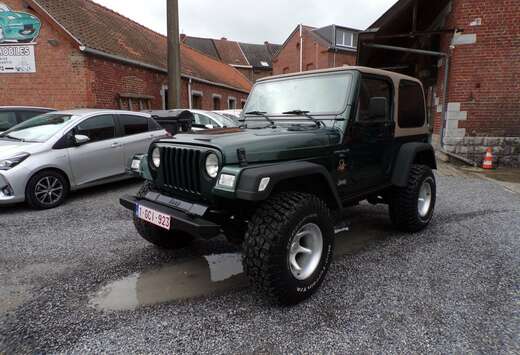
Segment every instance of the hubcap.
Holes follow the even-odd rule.
[[[62,196],[64,187],[60,180],[53,176],[44,177],[37,182],[35,189],[35,196],[39,202],[45,205],[50,205],[55,203],[60,200]]]
[[[313,274],[319,264],[321,258],[323,247],[323,237],[320,229],[315,223],[308,223],[299,229],[293,238],[289,253],[289,264],[292,275],[299,280],[304,280]]]
[[[423,182],[419,191],[418,204],[418,212],[421,218],[422,217],[426,217],[428,214],[430,209],[432,198],[432,188],[430,182],[427,180],[423,181]]]

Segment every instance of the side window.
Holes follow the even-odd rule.
[[[119,120],[121,127],[123,131],[123,135],[126,136],[143,133],[148,132],[148,120],[146,117],[130,115],[119,115]]]
[[[386,80],[369,77],[364,77],[366,78],[362,78],[358,102],[358,107],[357,120],[363,122],[368,122],[373,119],[369,114],[369,109],[370,99],[376,97],[383,97],[387,99],[388,104],[388,108],[387,117],[391,118],[392,94],[392,87],[390,82]]]
[[[148,119],[148,127],[149,131],[155,131],[164,129],[159,125],[159,123],[153,119]]]
[[[404,128],[422,127],[425,122],[425,104],[423,92],[420,85],[414,81],[402,80],[399,86],[399,105],[398,112],[399,116],[398,121],[399,127]]]
[[[17,124],[16,116],[15,116],[14,112],[1,112],[0,110],[0,132],[3,131],[10,129],[13,126]]]
[[[115,126],[114,119],[112,115],[101,115],[89,119],[79,124],[76,128],[76,134],[88,136],[90,138],[90,142],[95,142],[115,138]]]
[[[44,112],[38,111],[19,111],[18,110],[17,115],[20,123],[21,122],[25,121],[31,118],[39,115],[44,114]]]

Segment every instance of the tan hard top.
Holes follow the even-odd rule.
[[[269,81],[270,80],[284,78],[301,76],[308,75],[326,73],[353,71],[353,70],[358,71],[362,73],[378,75],[386,76],[397,82],[404,79],[409,80],[420,83],[418,79],[405,75],[390,71],[367,67],[359,66],[350,66],[346,65],[341,67],[322,69],[300,72],[285,74],[262,78],[257,80],[257,82]]]

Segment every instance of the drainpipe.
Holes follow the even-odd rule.
[[[447,107],[448,109],[448,85],[449,77],[450,57],[449,52],[444,58],[445,63],[444,77],[443,100],[442,107],[443,105],[442,112],[442,119],[441,123],[440,142],[441,148],[444,152],[444,138],[447,124],[448,114]]]
[[[192,78],[189,78],[188,85],[188,97],[189,109],[192,109]]]
[[[303,26],[304,25],[300,24],[300,72],[304,71],[303,70]]]

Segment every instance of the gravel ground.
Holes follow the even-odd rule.
[[[301,352],[372,353],[520,353],[520,197],[489,181],[453,176],[438,176],[438,202],[434,220],[428,229],[418,234],[403,234],[391,229],[384,206],[361,205],[351,211],[354,226],[359,230],[384,235],[368,242],[354,253],[337,257],[320,292],[307,302],[291,308],[273,307],[249,287],[221,295],[140,307],[134,310],[102,312],[89,306],[89,298],[102,286],[131,274],[186,261],[208,253],[232,252],[234,248],[220,239],[209,242],[198,241],[191,248],[174,252],[160,251],[141,240],[133,229],[128,212],[117,205],[119,195],[137,190],[136,182],[122,183],[75,194],[66,205],[54,210],[39,212],[31,211],[23,206],[0,209],[0,227],[2,243],[0,250],[0,353],[83,352],[130,353],[297,353]]]

